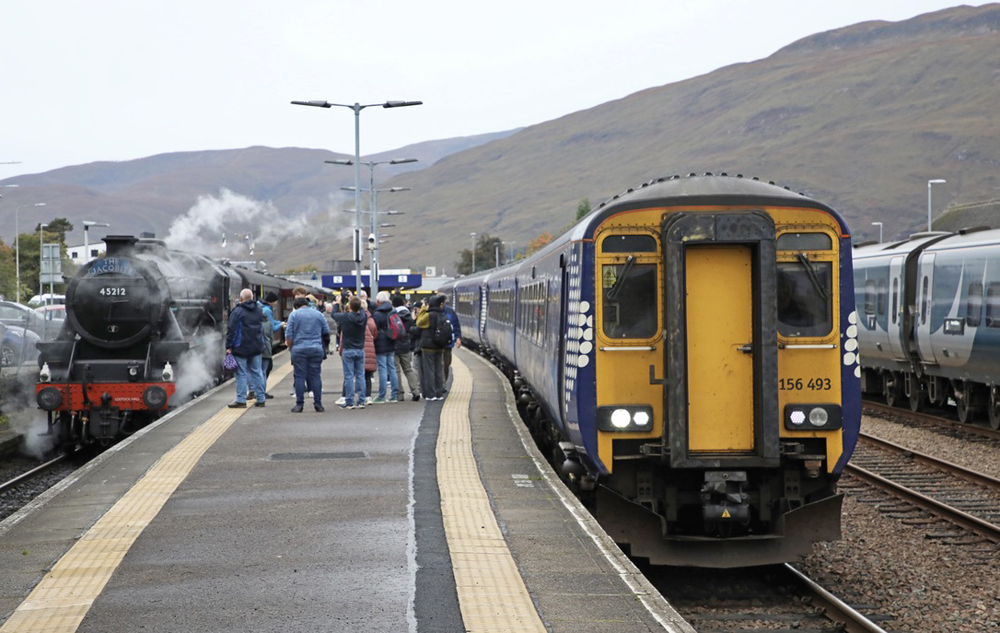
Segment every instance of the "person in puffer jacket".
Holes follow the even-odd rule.
[[[419,401],[421,394],[419,382],[413,365],[412,344],[409,332],[416,325],[412,315],[406,306],[404,296],[397,294],[392,297],[391,302],[395,311],[399,314],[404,326],[403,330],[396,340],[395,355],[395,363],[398,377],[405,376],[413,401]],[[400,389],[398,401],[405,401],[404,392]],[[402,377],[398,381],[402,383]]]

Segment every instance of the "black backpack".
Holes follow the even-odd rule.
[[[434,344],[442,348],[446,347],[452,343],[453,329],[451,323],[446,314],[440,312],[437,316],[434,330],[431,335],[431,339]]]

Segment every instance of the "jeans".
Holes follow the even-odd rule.
[[[246,357],[233,355],[238,365],[235,376],[236,386],[236,402],[245,403],[247,399],[248,385],[260,402],[264,402],[266,390],[263,384],[263,374],[261,370],[261,355]]]
[[[307,389],[312,392],[314,405],[321,405],[322,389],[322,383],[320,373],[321,363],[324,356],[323,350],[318,347],[311,347],[297,348],[293,346],[291,353],[291,358],[294,374],[294,386],[296,397],[296,405],[301,407],[304,403],[304,394]]]
[[[364,360],[365,356],[364,349],[345,349],[342,354],[342,361],[345,380],[345,401],[347,405],[357,404],[361,405],[365,403],[364,368]]]
[[[395,364],[394,352],[388,352],[376,355],[379,379],[379,390],[378,397],[382,399],[386,399],[387,384],[387,376],[388,381],[391,386],[391,400],[398,400],[398,377]]]

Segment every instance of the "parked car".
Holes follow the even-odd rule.
[[[37,357],[38,353],[36,345],[41,338],[35,333],[20,326],[7,326],[0,323],[0,366],[8,367],[34,361]]]
[[[14,326],[23,327],[33,331],[37,330],[38,324],[40,317],[33,309],[22,304],[10,301],[0,301],[0,323],[9,326]]]
[[[43,340],[48,341],[54,339],[58,334],[61,329],[66,316],[65,305],[46,305],[48,306],[37,307],[34,311],[37,316],[36,327],[35,331]]]
[[[60,294],[55,294],[45,293],[43,294],[33,296],[28,302],[29,307],[34,307],[46,305],[61,305],[65,304],[65,296]]]

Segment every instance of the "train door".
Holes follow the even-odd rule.
[[[914,328],[917,349],[920,361],[933,364],[937,362],[935,357],[931,340],[932,328],[932,306],[934,277],[934,265],[935,253],[930,253],[920,257],[917,269],[917,281],[916,304],[914,316]]]
[[[679,273],[665,275],[663,296],[666,334],[664,399],[665,404],[664,443],[670,446],[671,466],[680,468],[775,466],[779,457],[779,415],[777,403],[777,280],[775,230],[772,219],[762,211],[737,213],[699,214],[676,213],[666,217],[663,224],[664,268]]]
[[[893,358],[899,360],[906,360],[904,338],[906,331],[904,324],[907,319],[905,271],[905,256],[891,258],[889,268],[890,292],[890,317],[888,321],[888,340],[891,353]]]

